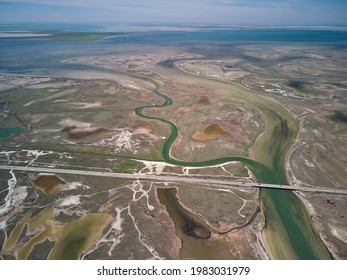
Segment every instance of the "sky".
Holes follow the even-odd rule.
[[[106,22],[118,24],[226,24],[251,25],[347,25],[347,0],[16,0],[14,1],[0,1],[0,24],[17,23],[81,23],[85,22],[96,23]]]

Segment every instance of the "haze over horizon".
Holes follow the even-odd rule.
[[[301,0],[287,0],[283,1],[269,0],[260,0],[256,1],[246,0],[181,0],[169,1],[151,0],[145,1],[135,0],[131,1],[123,0],[101,0],[97,1],[83,0],[18,0],[14,1],[0,1],[0,24],[33,23],[81,23],[85,22],[96,23],[107,22],[117,24],[157,24],[161,23],[170,24],[224,24],[249,25],[347,25],[347,1],[341,0]]]

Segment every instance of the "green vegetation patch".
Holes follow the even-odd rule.
[[[57,242],[49,255],[49,259],[68,260],[79,259],[81,253],[84,251],[99,238],[105,226],[109,223],[111,219],[111,215],[107,214],[92,214],[71,222],[70,222],[65,225],[64,230],[61,237]]]
[[[46,208],[38,214],[30,219],[28,214],[18,223],[11,233],[4,245],[4,252],[15,251],[17,259],[27,259],[34,246],[47,240],[56,242],[48,257],[50,259],[78,259],[81,253],[91,246],[100,236],[104,228],[111,221],[111,215],[103,213],[91,214],[64,224],[59,223],[53,219],[53,208]],[[24,241],[18,239],[24,230],[24,224],[27,224],[29,232],[35,232],[35,235],[28,240]]]
[[[138,172],[140,168],[140,164],[136,162],[121,162],[123,163],[118,163],[113,166],[112,170],[115,172],[125,173],[129,173]]]

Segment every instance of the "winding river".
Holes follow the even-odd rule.
[[[136,108],[135,112],[140,117],[165,123],[170,129],[170,135],[163,146],[162,155],[165,162],[181,166],[196,167],[206,167],[234,161],[240,162],[247,166],[261,183],[287,184],[286,175],[284,168],[285,157],[296,136],[299,126],[289,112],[272,99],[267,97],[258,95],[254,99],[254,93],[236,84],[230,84],[233,88],[242,91],[242,99],[262,111],[267,118],[267,129],[263,135],[257,139],[255,156],[256,160],[243,157],[225,157],[199,162],[182,161],[174,158],[170,155],[171,148],[178,136],[178,127],[173,123],[164,119],[144,114],[144,109],[153,108],[163,108],[172,105],[173,101],[167,96],[160,92],[160,85],[152,81],[154,88],[148,89],[165,101],[161,104],[144,106]],[[261,190],[261,208],[266,217],[266,225],[263,232],[267,252],[272,259],[330,259],[331,255],[321,241],[311,222],[308,212],[293,192],[285,190]],[[205,78],[194,77],[202,82]],[[226,83],[217,81],[213,83]]]

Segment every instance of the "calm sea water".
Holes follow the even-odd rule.
[[[244,29],[242,30],[208,30],[160,32],[138,33],[110,37],[95,41],[89,42],[70,42],[53,40],[49,38],[0,38],[0,72],[21,73],[27,73],[32,71],[37,68],[44,69],[52,69],[62,66],[62,60],[77,56],[113,54],[122,49],[122,44],[132,44],[136,45],[141,44],[167,46],[178,46],[187,49],[199,46],[200,50],[208,46],[213,46],[217,48],[223,45],[230,48],[234,45],[241,44],[271,43],[269,44],[291,44],[302,43],[319,45],[324,44],[330,47],[347,49],[347,31],[329,30],[291,30],[269,29],[258,29],[252,30]],[[0,29],[7,30],[3,25]]]
[[[138,35],[128,35],[116,37],[109,40],[112,42],[123,42],[126,40],[129,42],[160,42],[191,41],[211,41],[216,42],[220,41],[225,42],[252,42],[250,43],[259,42],[292,42],[337,43],[347,43],[347,31],[331,30],[290,30],[268,29],[243,29],[241,30],[206,30],[196,31],[174,32],[161,32]]]

